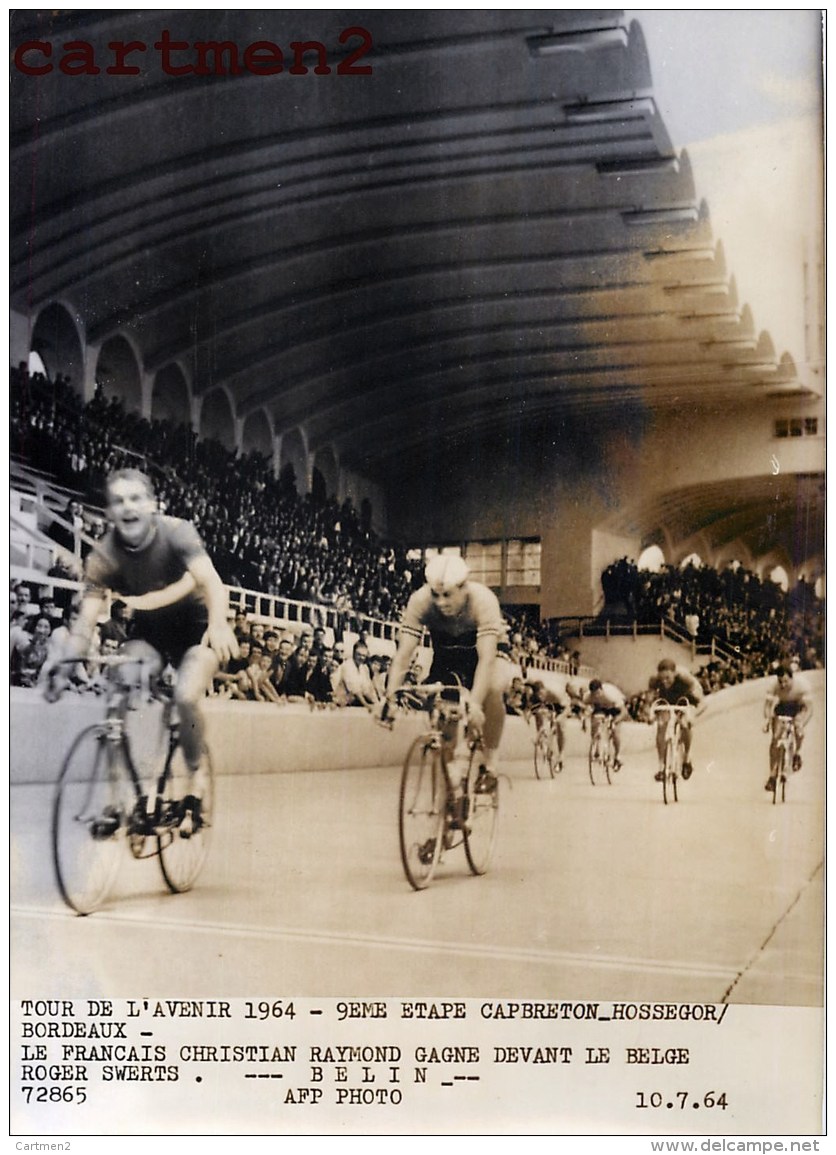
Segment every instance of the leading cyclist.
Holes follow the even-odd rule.
[[[803,675],[795,673],[790,667],[781,665],[775,669],[775,682],[767,697],[765,706],[766,728],[772,730],[769,755],[770,759],[770,775],[764,787],[768,792],[775,788],[780,755],[779,751],[780,717],[792,717],[795,732],[796,748],[792,769],[795,773],[800,770],[802,765],[800,754],[804,731],[811,718],[813,710],[810,684]]]
[[[672,659],[664,659],[659,662],[656,674],[649,679],[648,704],[652,705],[653,701],[660,699],[673,705],[684,699],[698,711],[703,702],[703,690],[696,678],[682,667],[678,667]],[[690,756],[693,718],[690,711],[682,716],[681,729],[684,752],[682,775],[683,780],[688,780],[693,772]],[[660,764],[664,763],[665,749],[664,721],[667,711],[659,715],[656,738]],[[656,781],[664,780],[664,770],[660,769],[655,776]]]
[[[390,667],[386,690],[388,702],[403,683],[414,652],[426,628],[430,634],[434,658],[427,680],[453,684],[457,679],[471,691],[469,727],[472,735],[482,735],[484,746],[484,762],[480,769],[476,790],[488,793],[495,788],[498,751],[505,721],[504,693],[512,678],[514,666],[497,655],[497,643],[505,632],[499,603],[494,593],[482,583],[469,579],[469,568],[461,556],[438,554],[425,567],[425,584],[411,596],[402,616],[398,646]]]
[[[201,703],[221,662],[238,655],[237,640],[227,620],[227,593],[192,523],[158,513],[151,479],[137,469],[124,469],[111,473],[106,480],[107,512],[113,526],[88,556],[85,566],[85,593],[68,642],[67,656],[86,658],[108,591],[116,592],[135,612],[132,638],[122,647],[122,654],[150,663],[159,672],[168,661],[178,671],[174,694],[180,720],[180,742],[191,773],[198,771],[204,746],[204,721]],[[56,666],[49,697],[59,696],[66,674]]]

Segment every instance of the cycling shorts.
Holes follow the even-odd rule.
[[[131,638],[145,641],[157,651],[163,659],[177,669],[181,663],[186,652],[193,647],[200,645],[208,626],[208,619],[200,615],[182,614],[178,616],[149,613],[136,616],[136,624],[131,634]]]
[[[592,712],[592,716],[609,717],[618,717],[621,713],[621,709],[617,707],[595,707]]]
[[[795,717],[801,712],[804,707],[802,702],[778,702],[774,709],[774,716],[780,716]]]
[[[478,653],[476,649],[471,647],[439,647],[434,653],[433,660],[427,681],[434,682],[442,682],[446,684],[455,684],[458,680],[468,689],[472,689],[473,682],[478,661]]]

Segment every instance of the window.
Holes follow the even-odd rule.
[[[774,426],[774,437],[779,438],[811,436],[818,436],[818,417],[802,417],[776,418]]]
[[[479,543],[475,542],[467,544],[465,556],[470,569],[471,577],[489,586],[501,586],[502,568],[502,542]]]
[[[534,586],[539,587],[541,571],[541,544],[539,540],[512,540],[507,541],[505,586]]]

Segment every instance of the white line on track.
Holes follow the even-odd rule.
[[[303,928],[265,928],[232,923],[172,922],[115,912],[98,912],[91,917],[96,921],[147,927],[158,931],[163,925],[167,931],[178,931],[190,934],[219,935],[242,939],[287,940],[341,946],[348,946],[482,958],[522,963],[556,964],[605,970],[623,970],[648,974],[717,978],[736,980],[740,967],[638,958],[573,952],[507,948],[463,942],[448,942],[346,933],[309,931]],[[10,913],[33,919],[66,919],[73,916],[26,907],[12,907]]]

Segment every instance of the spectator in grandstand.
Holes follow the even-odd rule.
[[[383,699],[385,693],[385,689],[387,673],[384,668],[384,660],[382,655],[376,654],[370,654],[369,661],[369,670],[374,691],[377,700]]]
[[[338,704],[346,706],[362,706],[371,710],[378,702],[377,694],[374,688],[368,663],[369,655],[368,647],[358,640],[354,645],[351,658],[347,659],[340,665],[334,690],[334,699]]]
[[[251,635],[251,628],[247,613],[243,610],[237,610],[234,616],[234,633],[239,642],[245,637],[249,638]]]
[[[601,718],[610,717],[614,719],[612,732],[613,738],[613,750],[615,757],[614,770],[618,771],[622,764],[620,760],[621,736],[621,722],[629,718],[625,696],[621,690],[612,683],[600,681],[597,677],[589,681],[588,690],[583,699],[584,705],[591,715],[592,734],[594,738],[596,724],[600,725]]]
[[[36,684],[47,657],[52,629],[50,618],[40,615],[35,620],[31,635],[25,629],[22,634],[18,633],[12,646],[11,661],[11,685],[31,687]]]
[[[21,609],[13,609],[10,622],[10,657],[17,650],[25,649],[31,644],[32,636],[31,631],[27,629],[28,615]]]
[[[271,654],[271,679],[277,691],[280,696],[287,696],[286,684],[292,656],[295,650],[295,642],[292,634],[287,633],[280,636],[275,654]]]
[[[513,665],[497,656],[497,645],[505,630],[498,601],[494,593],[481,583],[469,579],[469,568],[461,556],[438,554],[426,565],[424,586],[412,595],[402,618],[398,648],[391,664],[386,693],[391,696],[402,684],[425,628],[429,631],[433,648],[433,660],[429,679],[450,684],[457,679],[470,689],[470,726],[473,733],[482,734],[484,763],[481,767],[476,789],[487,793],[495,789],[498,752],[505,721],[504,693],[513,675]]]
[[[127,641],[129,636],[130,614],[127,604],[122,599],[114,599],[111,608],[111,613],[109,619],[99,625],[98,629],[101,641],[113,639],[120,645]]]
[[[767,697],[765,707],[766,729],[772,732],[769,755],[770,761],[770,773],[764,788],[769,791],[775,788],[780,752],[778,741],[780,733],[779,718],[792,717],[796,741],[796,751],[791,769],[796,772],[802,769],[801,750],[804,732],[813,715],[812,692],[810,684],[803,674],[794,671],[786,665],[780,665],[774,670],[775,678]]]
[[[656,673],[650,678],[647,695],[648,706],[658,699],[673,705],[684,699],[698,711],[703,702],[703,691],[698,681],[686,670],[680,667],[671,659],[664,659],[659,662]],[[693,768],[690,757],[693,718],[687,713],[682,720],[682,731],[684,750],[684,762],[682,770],[682,778],[686,780],[690,778]],[[660,722],[657,726],[657,747],[660,763],[664,760],[664,727]],[[660,769],[655,776],[657,781],[662,781],[664,772]]]
[[[308,662],[310,655],[308,647],[300,644],[291,655],[284,673],[282,681],[282,693],[290,700],[303,700],[306,693],[306,680],[308,672]]]

